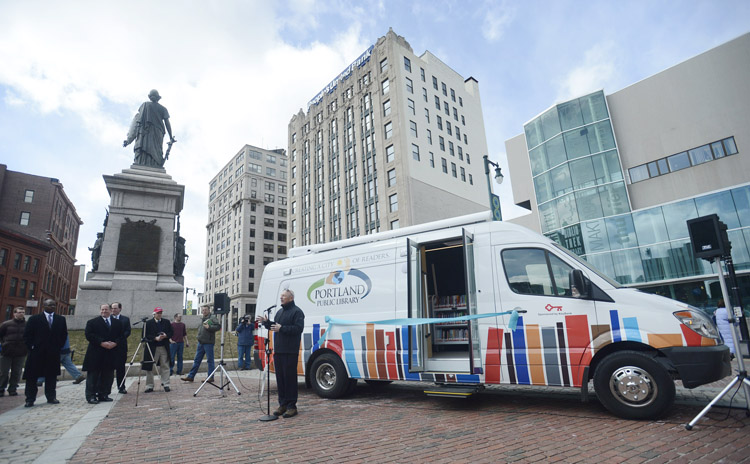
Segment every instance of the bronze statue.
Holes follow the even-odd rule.
[[[151,167],[163,167],[172,146],[176,141],[172,134],[168,110],[158,102],[161,98],[156,89],[149,91],[148,97],[150,101],[144,102],[140,107],[132,122],[126,139],[123,143],[124,148],[135,140],[134,149],[135,155],[134,164]],[[169,136],[168,149],[164,156],[162,149],[165,127]]]
[[[92,271],[96,272],[98,269],[99,261],[101,253],[102,244],[103,240],[103,233],[97,233],[97,238],[93,247],[88,248],[91,252],[92,267]]]
[[[176,237],[175,248],[174,261],[173,266],[174,276],[182,276],[186,263],[188,256],[185,251],[185,239],[179,235]]]

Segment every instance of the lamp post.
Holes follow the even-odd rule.
[[[501,171],[500,165],[489,160],[488,155],[483,156],[486,177],[487,179],[488,191],[491,210],[493,213],[493,220],[502,221],[502,216],[499,197],[493,193],[490,175],[490,165],[494,166],[494,177],[498,185],[502,184],[504,177]]]
[[[183,312],[185,315],[187,310],[187,304],[188,294],[191,290],[194,296],[196,292],[196,288],[185,287],[185,300]]]

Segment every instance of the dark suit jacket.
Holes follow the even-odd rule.
[[[60,352],[68,336],[66,320],[63,316],[54,314],[52,326],[50,327],[45,312],[31,316],[28,320],[24,332],[24,341],[28,349],[23,379],[35,379],[39,377],[56,376],[60,374]]]
[[[102,342],[107,341],[120,342],[122,337],[123,327],[119,320],[110,317],[111,327],[107,327],[103,317],[98,316],[86,322],[85,335],[89,343],[83,363],[83,371],[96,371],[110,369],[114,369],[115,365],[116,348],[112,349],[107,349],[100,346]]]
[[[122,326],[122,334],[121,339],[117,341],[118,345],[115,349],[117,354],[116,353],[116,357],[119,362],[125,362],[127,357],[128,345],[127,341],[131,333],[131,326],[130,319],[122,314],[120,314],[119,319]]]

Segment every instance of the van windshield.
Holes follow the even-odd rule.
[[[554,246],[575,260],[584,267],[590,271],[594,273],[606,281],[615,288],[620,288],[624,286],[619,283],[611,278],[588,262],[569,250],[555,242],[552,242]]]

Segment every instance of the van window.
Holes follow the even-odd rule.
[[[572,267],[567,264],[557,257],[542,249],[522,248],[524,249],[511,249],[502,251],[502,260],[509,286],[515,293],[533,295],[560,296],[571,296],[569,278]]]

